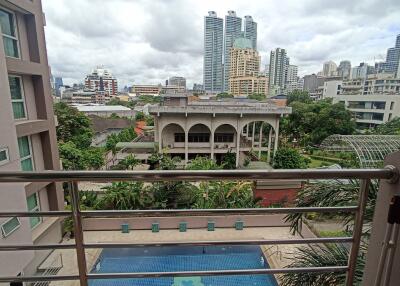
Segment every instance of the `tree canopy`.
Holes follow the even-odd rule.
[[[380,125],[376,128],[374,132],[375,134],[384,135],[400,135],[400,117],[397,117],[385,123]]]
[[[54,104],[55,115],[57,116],[58,124],[56,128],[57,136],[59,142],[65,142],[72,141],[75,145],[80,147],[85,148],[89,147],[92,141],[93,136],[93,132],[91,126],[91,122],[89,118],[83,113],[78,111],[76,108],[68,106],[67,104],[61,102]]]
[[[287,97],[287,104],[289,104],[296,101],[296,102],[311,103],[312,101],[312,100],[307,91],[295,90],[291,92],[290,92]]]
[[[281,122],[281,130],[286,139],[291,142],[296,141],[303,145],[312,144],[319,144],[327,137],[334,134],[339,134],[346,135],[354,133],[356,125],[354,120],[350,111],[346,110],[344,104],[340,103],[332,104],[331,100],[323,100],[309,103],[294,101],[289,105],[292,107],[292,113],[286,117],[283,118]]]
[[[275,154],[273,160],[273,168],[278,169],[300,169],[307,168],[307,163],[306,158],[305,158],[295,149],[287,147],[282,147],[284,148],[279,148]]]
[[[262,101],[266,99],[266,98],[265,94],[260,94],[254,93],[248,96],[249,99],[259,100],[257,101]]]

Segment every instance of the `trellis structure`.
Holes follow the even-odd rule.
[[[352,152],[356,154],[359,160],[361,168],[375,168],[380,166],[387,155],[393,152],[400,150],[400,136],[388,135],[331,135],[324,140],[321,145],[321,148],[328,151]]]

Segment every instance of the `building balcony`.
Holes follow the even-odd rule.
[[[342,273],[347,276],[345,286],[354,285],[358,257],[363,234],[364,216],[367,200],[371,191],[371,181],[379,182],[372,229],[363,276],[362,286],[383,285],[396,286],[400,280],[400,272],[396,271],[400,258],[400,248],[396,248],[400,241],[397,236],[400,219],[396,196],[400,194],[399,172],[400,164],[400,151],[388,156],[382,169],[314,169],[292,170],[252,170],[170,171],[57,171],[31,172],[0,172],[0,192],[14,183],[41,182],[67,182],[69,186],[72,210],[27,212],[23,210],[8,211],[0,210],[0,217],[72,217],[76,239],[58,244],[0,244],[0,252],[17,252],[45,250],[50,249],[76,251],[76,259],[67,265],[69,269],[76,267],[76,274],[46,274],[38,276],[0,276],[0,283],[33,282],[59,282],[66,286],[71,281],[77,280],[83,286],[102,280],[115,281],[119,279],[159,279],[173,277],[177,283],[183,277],[198,280],[210,276],[216,277],[246,275],[276,275],[288,273]],[[184,181],[193,182],[221,180],[236,180],[241,181],[266,180],[270,182],[284,180],[321,180],[335,182],[349,179],[361,181],[355,205],[330,206],[227,209],[100,210],[82,210],[77,182],[102,182],[121,181],[154,182]],[[221,251],[226,251],[225,246],[262,246],[263,251],[277,253],[283,250],[274,250],[277,245],[281,245],[283,249],[291,245],[312,245],[315,244],[343,244],[349,249],[347,263],[307,267],[273,267],[274,263],[270,256],[266,256],[267,264],[262,259],[258,267],[253,268],[217,269],[174,271],[155,268],[151,272],[130,271],[102,272],[89,270],[101,267],[96,261],[99,256],[93,255],[101,250],[111,253],[125,253],[130,249],[143,252],[150,248],[158,249],[154,255],[160,255],[161,248],[166,247],[186,248],[191,247],[203,248],[213,246],[222,246]],[[333,237],[313,237],[297,235],[289,238],[279,237],[282,215],[300,213],[345,213],[355,214],[354,225],[347,236]],[[268,220],[276,229],[266,231],[264,227]],[[211,222],[218,228],[216,232],[207,232]],[[185,232],[188,226],[188,233],[181,233],[182,228]],[[102,236],[103,241],[94,240]],[[106,229],[111,235],[104,234]],[[131,234],[128,229],[135,229]],[[185,222],[184,229],[181,222]]]

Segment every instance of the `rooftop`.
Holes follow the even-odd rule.
[[[121,105],[81,105],[75,104],[74,107],[76,107],[79,111],[84,112],[108,112],[127,111],[131,111],[131,109]]]

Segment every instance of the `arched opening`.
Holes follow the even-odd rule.
[[[231,153],[236,153],[237,151],[236,145],[237,139],[238,134],[237,133],[236,128],[229,124],[222,124],[215,129],[214,134],[214,154],[216,162],[220,164],[224,161],[224,158],[228,152]]]
[[[170,149],[170,153],[176,152],[181,153],[177,151],[179,150],[177,149],[183,149],[180,151],[184,152],[185,136],[185,132],[183,128],[179,125],[175,123],[170,123],[164,127],[162,131],[160,141],[161,139],[161,149],[166,149],[164,148]]]
[[[188,134],[188,145],[189,149],[188,160],[193,159],[198,155],[204,155],[209,156],[210,152],[210,148],[211,146],[210,141],[211,133],[210,128],[203,124],[195,124],[189,129]]]
[[[254,121],[246,124],[242,131],[240,143],[240,147],[245,150],[246,150],[251,160],[260,160],[264,161],[269,162],[271,157],[271,150],[275,150],[274,149],[276,137],[274,128],[268,122],[262,121]]]

